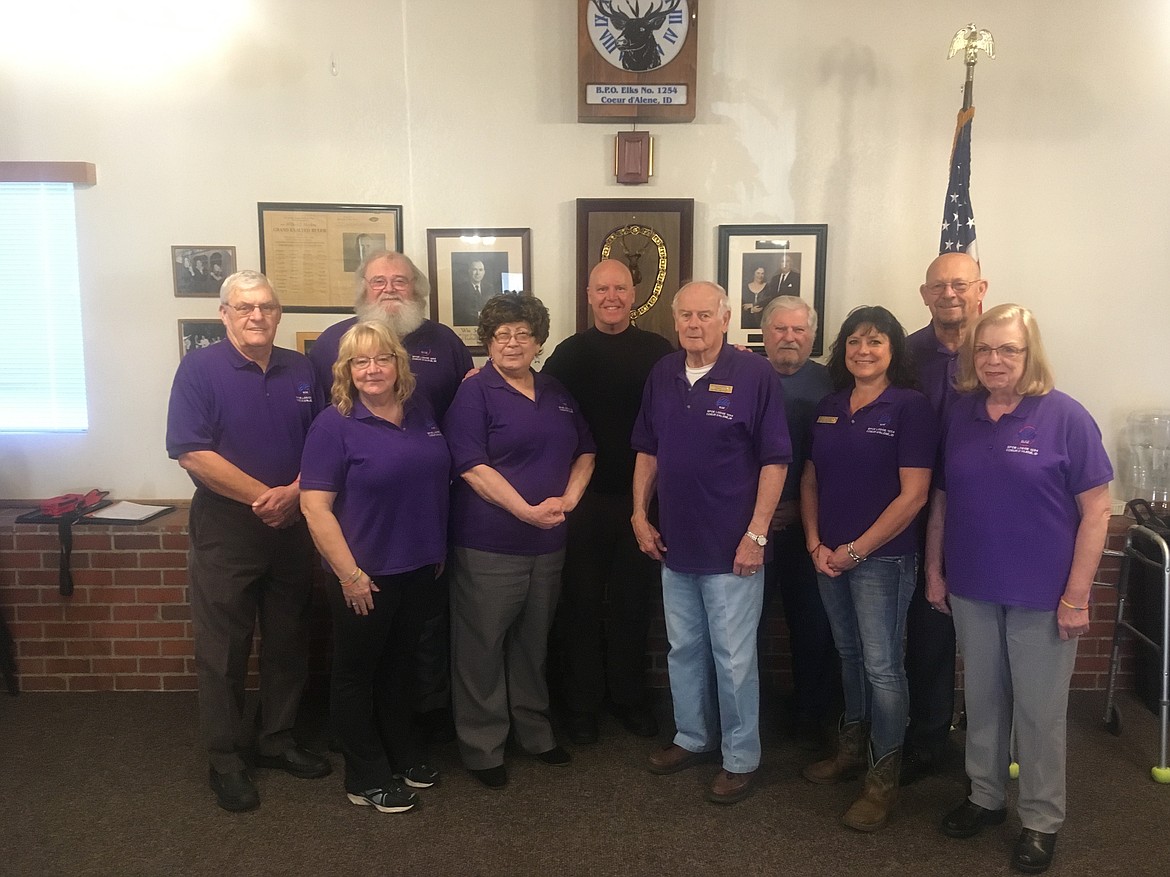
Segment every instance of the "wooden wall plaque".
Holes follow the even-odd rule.
[[[629,121],[688,122],[695,118],[698,21],[697,12],[698,0],[578,0],[578,121]]]

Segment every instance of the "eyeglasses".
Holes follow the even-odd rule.
[[[243,304],[244,303],[227,306],[243,317],[249,316],[254,310],[259,309],[264,316],[268,316],[280,310],[280,305],[275,303]]]
[[[392,365],[395,359],[394,355],[385,354],[381,354],[373,357],[364,356],[352,357],[349,361],[351,367],[355,369],[362,370],[368,369],[372,364],[376,364],[380,368],[386,368]]]
[[[506,345],[514,340],[519,344],[526,344],[534,338],[534,334],[531,331],[521,330],[514,332],[499,330],[492,335],[493,340],[502,345]]]
[[[993,347],[982,344],[977,344],[974,348],[974,356],[978,358],[987,358],[993,353],[998,353],[1001,358],[1007,360],[1014,360],[1026,353],[1028,347],[1022,347],[1010,344]]]
[[[403,276],[394,276],[389,278],[379,275],[366,280],[367,285],[374,291],[379,292],[386,290],[389,287],[399,290],[406,289],[411,286],[411,278]]]
[[[927,285],[925,287],[932,295],[937,296],[942,295],[948,286],[953,290],[956,295],[962,295],[978,280],[973,282],[962,280],[955,280],[953,281],[942,281]]]

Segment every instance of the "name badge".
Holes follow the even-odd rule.
[[[833,424],[837,423],[839,418],[836,416],[832,416],[827,415],[818,417],[817,423],[828,424]]]
[[[731,385],[715,384],[713,383],[709,385],[709,391],[714,393],[733,394],[733,386]]]

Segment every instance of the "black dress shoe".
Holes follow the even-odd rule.
[[[223,773],[219,773],[210,767],[209,772],[210,787],[215,791],[219,807],[231,812],[243,812],[256,809],[260,804],[258,792],[245,770]]]
[[[505,765],[500,765],[495,767],[483,769],[469,769],[470,773],[485,786],[491,789],[501,789],[506,785],[508,780]]]
[[[645,706],[626,706],[611,704],[609,709],[627,731],[637,736],[648,738],[656,737],[659,732],[659,727],[653,712]]]
[[[309,779],[325,777],[331,773],[331,766],[328,760],[309,751],[299,746],[294,746],[277,755],[268,756],[257,754],[255,761],[257,767],[283,770],[288,773],[299,778]]]
[[[1044,873],[1051,864],[1057,837],[1057,833],[1047,833],[1025,828],[1021,832],[1014,849],[1011,862],[1015,869],[1022,872],[1032,874]]]
[[[1006,808],[991,810],[975,804],[968,799],[944,817],[941,826],[942,832],[949,837],[961,839],[973,837],[979,833],[984,826],[1001,825],[1006,819]]]
[[[556,746],[546,751],[535,754],[542,763],[552,766],[564,766],[570,763],[571,757],[569,753],[560,746]]]
[[[599,739],[599,732],[597,719],[594,713],[570,712],[565,719],[565,728],[569,741],[578,745],[588,745],[597,743]]]

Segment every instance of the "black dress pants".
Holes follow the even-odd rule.
[[[587,490],[568,520],[568,539],[554,637],[561,663],[560,693],[565,706],[574,712],[597,713],[607,694],[613,704],[632,709],[646,705],[646,646],[651,599],[660,587],[660,565],[639,551],[631,526],[632,498],[629,494],[609,495]]]
[[[190,548],[189,572],[201,737],[213,768],[222,773],[245,769],[242,753],[251,743],[251,734],[243,722],[245,683],[253,632],[258,618],[261,637],[259,664],[260,709],[257,747],[263,755],[276,755],[293,744],[292,731],[308,673],[308,620],[310,605],[313,545],[304,521],[280,530],[266,526],[247,506],[200,487],[192,499],[189,517]]]

